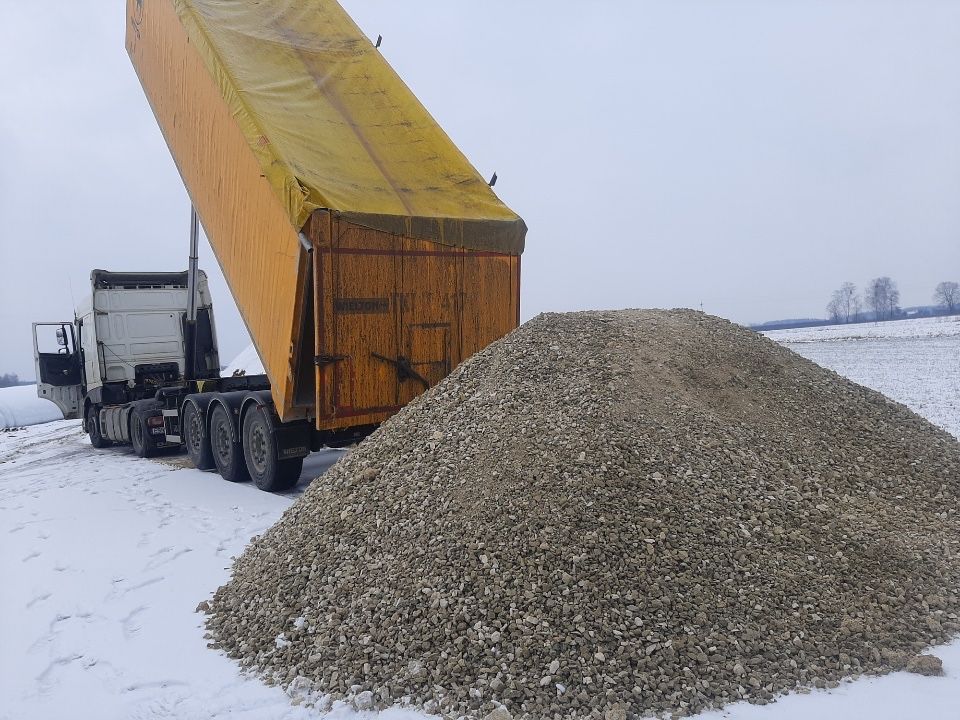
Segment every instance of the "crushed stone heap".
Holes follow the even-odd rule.
[[[207,624],[215,645],[272,681],[371,708],[406,702],[443,715],[549,718],[637,718],[666,711],[684,714],[742,699],[763,703],[794,687],[832,685],[844,677],[899,668],[917,651],[958,632],[960,443],[907,409],[816,365],[746,329],[694,311],[623,311],[541,315],[472,358],[386,424],[313,484],[272,529],[254,540],[234,565],[232,579],[211,599]]]

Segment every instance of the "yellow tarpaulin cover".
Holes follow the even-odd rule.
[[[191,42],[198,49],[271,184],[298,230],[319,207],[339,212],[348,219],[367,226],[473,249],[520,254],[526,230],[522,220],[499,200],[487,184],[338,3],[331,0],[173,0]]]

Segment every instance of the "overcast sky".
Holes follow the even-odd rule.
[[[871,277],[890,274],[899,284],[904,305],[928,303],[937,281],[960,278],[960,2],[862,0],[535,2],[424,0],[345,0],[344,5],[370,37],[383,36],[382,52],[484,176],[498,172],[497,192],[530,226],[523,263],[523,317],[551,309],[691,306],[744,323],[785,317],[822,316],[831,290],[847,279],[861,286]],[[121,2],[57,0],[39,3],[4,0],[0,37],[0,371],[33,378],[30,321],[71,319],[74,301],[87,291],[90,270],[172,270],[186,267],[189,208],[187,196],[124,50],[125,13]],[[200,262],[212,279],[222,358],[227,361],[249,341],[209,247],[203,247]]]

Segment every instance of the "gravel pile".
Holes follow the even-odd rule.
[[[921,649],[960,631],[958,503],[960,443],[907,409],[811,363],[747,329],[692,311],[626,311],[541,315],[470,360],[384,426],[309,488],[274,527],[249,546],[209,605],[208,626],[215,645],[274,682],[375,708],[404,702],[452,717],[632,718],[667,712],[684,714],[742,699],[763,703],[792,688],[832,686],[845,677],[903,667]]]

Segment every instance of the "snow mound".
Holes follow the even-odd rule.
[[[244,375],[252,375],[265,374],[263,364],[253,344],[250,344],[234,358],[228,366],[222,371],[222,376],[232,376],[239,370]]]
[[[63,415],[60,409],[51,401],[37,397],[37,385],[24,385],[12,387],[0,388],[0,430],[40,424],[63,419]]]

